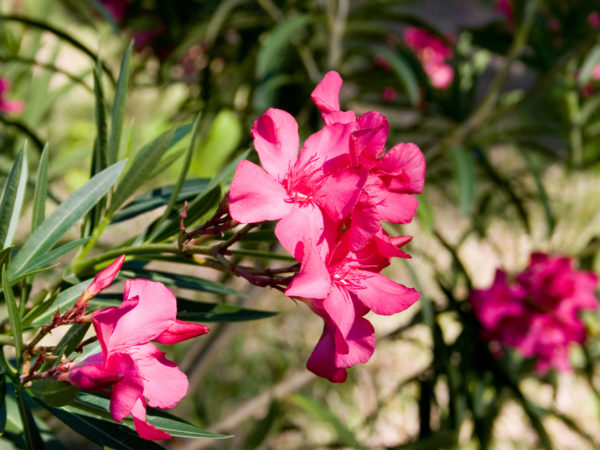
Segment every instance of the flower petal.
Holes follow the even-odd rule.
[[[305,245],[303,249],[303,253],[302,264],[299,272],[294,278],[285,292],[285,295],[289,297],[297,297],[309,299],[321,299],[327,296],[331,287],[331,279],[324,261],[320,258],[318,250],[311,245]]]
[[[118,422],[129,415],[136,401],[142,397],[144,388],[141,376],[137,370],[136,365],[133,359],[129,354],[123,353],[112,353],[108,360],[107,369],[123,375],[123,378],[112,386],[110,409],[111,414],[114,420]]]
[[[381,177],[391,191],[410,193],[419,193],[423,190],[425,174],[425,159],[421,151],[415,144],[409,143],[400,143],[388,151],[380,161]]]
[[[280,219],[290,212],[292,206],[286,201],[288,196],[283,186],[256,165],[243,159],[238,166],[230,188],[229,197],[229,208],[232,218],[241,223],[255,223],[270,220]]]
[[[311,94],[311,98],[316,106],[324,113],[329,113],[340,110],[339,99],[339,95],[343,81],[340,75],[335,71],[331,71],[326,73],[322,80],[315,88]]]
[[[146,407],[143,399],[139,398],[134,405],[131,412],[136,430],[141,437],[148,440],[153,440],[153,441],[170,439],[173,437],[164,431],[157,428],[150,424],[146,420]]]
[[[325,178],[323,184],[313,197],[314,201],[323,209],[332,220],[337,222],[350,215],[358,199],[367,178],[367,171],[358,171],[350,169],[343,169],[331,173]]]
[[[299,242],[310,242],[319,249],[319,253],[324,257],[328,250],[328,244],[325,232],[325,219],[322,212],[319,207],[309,203],[301,204],[294,203],[289,214],[282,218],[277,224],[275,228],[275,234],[283,247],[293,256],[298,260],[302,261],[304,246],[298,247]]]
[[[351,290],[365,306],[373,310],[376,314],[389,315],[404,311],[418,300],[421,294],[412,288],[408,288],[389,279],[382,274],[365,271],[360,271],[361,285],[361,289]]]
[[[125,259],[126,255],[122,255],[100,272],[98,273],[90,285],[78,301],[76,305],[81,305],[91,298],[95,296],[100,292],[111,284],[118,273]]]
[[[208,325],[197,324],[176,320],[169,326],[170,327],[153,340],[162,344],[173,344],[208,333],[210,329]]]
[[[108,387],[120,380],[122,375],[105,369],[103,366],[103,356],[101,352],[90,356],[83,361],[75,365],[69,374],[69,381],[74,385],[82,389],[91,390],[100,390]]]
[[[298,126],[296,121],[287,111],[271,108],[256,120],[251,130],[251,134],[254,139],[254,145],[259,155],[260,160],[263,167],[272,177],[281,182],[285,179],[288,172],[295,162],[298,156],[299,144]]]
[[[165,358],[164,353],[152,344],[144,344],[146,345],[136,346],[131,348],[129,353],[135,362],[137,370],[143,381],[143,395],[147,398],[150,406],[162,408],[172,408],[184,397],[188,389],[188,380],[186,375],[179,369],[175,363]]]

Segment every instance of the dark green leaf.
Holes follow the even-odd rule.
[[[165,205],[173,193],[174,185],[169,185],[163,187],[154,189],[136,198],[114,214],[112,218],[113,223],[119,222],[136,216]],[[205,178],[194,178],[185,180],[177,197],[177,202],[182,202],[195,196],[204,191],[210,180]]]
[[[312,20],[312,16],[305,14],[289,17],[282,21],[272,30],[259,51],[256,61],[256,76],[260,79],[277,70],[285,59],[285,55],[286,49],[289,45],[292,38]]]
[[[29,261],[26,267],[22,268],[22,274],[32,272],[44,267],[65,254],[77,248],[86,243],[90,239],[88,238],[81,239],[67,243],[35,258]]]
[[[50,406],[59,407],[70,403],[76,399],[79,392],[79,389],[73,385],[60,382],[54,379],[46,378],[47,379],[35,380],[32,385],[32,389],[36,396],[38,398]]]
[[[156,165],[165,151],[170,148],[175,137],[175,128],[161,135],[156,139],[142,148],[135,156],[133,161],[122,178],[112,198],[108,213],[110,217],[148,178],[148,174],[152,168]]]
[[[112,109],[111,128],[111,132],[107,150],[108,164],[113,164],[118,160],[119,154],[119,150],[124,120],[128,87],[130,74],[130,57],[133,46],[133,40],[128,46],[122,61],[116,87]]]
[[[26,394],[24,391],[22,386],[16,384],[15,389],[15,393],[18,406],[19,412],[23,426],[24,435],[26,447],[29,450],[39,450],[44,448],[44,444],[41,436],[30,409],[26,402]]]
[[[27,180],[27,166],[26,147],[24,146],[18,154],[10,170],[0,197],[0,249],[8,248],[12,243],[12,240],[17,227],[23,203]]]
[[[73,412],[71,408],[55,408],[36,399],[44,407],[65,424],[75,431],[88,439],[92,442],[105,447],[120,450],[158,450],[163,448],[161,446],[151,441],[146,440],[138,436],[136,432],[123,425],[118,424],[113,421]]]
[[[30,262],[39,255],[49,251],[75,223],[79,220],[100,200],[117,180],[123,170],[125,161],[121,161],[99,173],[74,193],[53,211],[51,215],[31,234],[10,264],[8,272],[11,277],[19,275]]]
[[[19,309],[8,279],[6,271],[4,267],[2,267],[2,285],[5,302],[7,306],[9,321],[13,334],[14,344],[15,342],[15,348],[19,361],[21,360],[23,348],[22,333],[21,320],[19,314]]]
[[[153,281],[161,282],[168,286],[175,286],[181,288],[190,289],[199,291],[232,296],[243,297],[244,295],[237,291],[222,284],[215,282],[191,276],[165,272],[137,268],[135,269],[127,269],[119,271],[119,277],[130,279],[139,278],[144,278]]]
[[[277,312],[248,309],[234,305],[222,303],[216,303],[200,302],[182,299],[177,299],[177,318],[181,320],[195,322],[228,322],[254,320],[271,317],[277,314]]]
[[[45,145],[39,161],[34,193],[32,213],[32,223],[31,230],[32,232],[45,220],[45,205],[48,192],[48,145]]]
[[[109,166],[107,151],[107,135],[106,110],[101,78],[101,68],[99,67],[93,72],[94,76],[95,112],[96,128],[96,137],[94,150],[97,154],[95,158],[96,163],[93,175]]]
[[[146,418],[148,422],[174,436],[192,438],[202,438],[219,439],[228,438],[229,436],[210,432],[199,428],[180,419],[168,413],[158,409],[149,407]],[[98,417],[109,413],[110,399],[89,393],[81,393],[78,398],[68,409],[75,412],[76,410],[82,414],[91,415]],[[133,422],[129,419],[124,419],[123,424],[133,429]]]
[[[58,361],[62,355],[69,355],[80,345],[90,326],[90,323],[77,323],[72,325],[70,329],[54,348],[52,354],[58,357]]]
[[[6,390],[7,385],[6,382],[6,375],[3,371],[0,374],[0,436],[4,431],[6,426],[7,420]]]
[[[467,150],[463,148],[455,147],[450,150],[450,154],[454,175],[458,185],[459,197],[459,210],[462,217],[466,217],[470,215],[475,195],[475,173],[473,161]]]

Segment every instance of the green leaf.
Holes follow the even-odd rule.
[[[419,85],[416,77],[410,66],[401,55],[398,54],[385,47],[379,46],[372,50],[373,56],[378,56],[388,61],[391,66],[393,72],[404,87],[412,105],[416,105],[420,102]]]
[[[46,266],[58,258],[86,243],[90,239],[88,238],[81,239],[74,241],[68,243],[56,248],[33,259],[23,269],[21,274],[35,271]]]
[[[106,112],[104,96],[101,78],[101,68],[97,67],[93,72],[94,80],[95,108],[95,117],[97,133],[95,143],[94,152],[96,153],[95,158],[96,163],[93,175],[109,166],[107,151],[107,135]]]
[[[23,426],[24,435],[26,447],[29,450],[39,450],[44,448],[44,444],[41,436],[30,409],[26,402],[26,394],[21,385],[15,385],[15,394],[20,415]]]
[[[7,385],[6,380],[6,375],[3,371],[0,374],[0,435],[3,434],[6,426],[7,420],[6,389]]]
[[[52,317],[57,309],[62,313],[72,306],[90,284],[93,279],[91,278],[81,282],[62,291],[55,297],[47,300],[31,309],[25,316],[23,319],[23,324],[28,324],[34,320],[37,320],[30,326],[38,327],[48,322]]]
[[[171,146],[175,136],[175,128],[171,130],[161,135],[156,139],[142,148],[135,156],[133,162],[129,167],[118,186],[112,198],[110,206],[108,210],[109,217],[147,180],[147,176],[150,171],[159,160],[165,151]]]
[[[261,79],[277,70],[285,59],[285,52],[292,38],[313,19],[309,14],[303,14],[288,18],[280,22],[271,32],[259,50],[256,61],[256,75],[258,79]]]
[[[119,150],[124,120],[128,87],[130,75],[130,58],[133,46],[133,40],[128,46],[122,61],[116,87],[112,110],[111,125],[111,132],[107,150],[108,164],[113,164],[118,160],[119,154]]]
[[[138,268],[122,270],[119,273],[119,277],[128,279],[143,278],[153,281],[161,282],[168,286],[173,286],[181,288],[224,295],[229,295],[239,297],[245,297],[242,293],[217,282],[191,276],[159,271]]]
[[[146,419],[149,423],[167,432],[173,436],[191,438],[199,438],[222,439],[230,437],[230,436],[214,433],[201,429],[187,422],[161,410],[154,408],[148,407]],[[67,408],[74,412],[76,411],[86,415],[95,415],[101,418],[103,414],[109,414],[110,399],[89,393],[80,393],[78,399]],[[132,419],[125,419],[122,423],[130,428],[134,427]]]
[[[48,145],[45,145],[40,158],[38,168],[34,193],[32,213],[32,223],[31,230],[32,232],[45,220],[45,205],[48,192],[48,152],[49,154]]]
[[[96,175],[61,204],[51,214],[29,237],[10,264],[8,272],[11,277],[18,275],[31,261],[39,255],[49,251],[75,223],[79,220],[100,200],[117,180],[123,169],[125,161],[122,161],[109,167]]]
[[[115,213],[112,217],[112,223],[123,221],[160,207],[165,205],[174,192],[175,185],[169,185],[158,188],[152,190],[139,196]],[[211,180],[204,178],[194,178],[185,180],[177,197],[177,202],[179,203],[194,197],[203,191]]]
[[[188,300],[177,298],[177,318],[181,320],[195,322],[232,322],[253,320],[271,317],[277,314],[278,312],[249,309],[234,305],[223,303],[211,303]]]
[[[58,357],[58,361],[64,355],[70,355],[79,346],[87,332],[91,324],[89,323],[75,323],[55,347],[52,354]]]
[[[17,226],[23,203],[27,179],[27,166],[26,147],[24,146],[18,154],[10,170],[0,197],[0,250],[10,246]]]
[[[21,322],[19,314],[19,309],[8,279],[6,271],[4,267],[2,267],[2,285],[5,302],[7,306],[9,321],[13,333],[13,337],[15,345],[15,350],[19,361],[21,361],[23,349],[22,332]]]
[[[47,379],[35,380],[32,385],[32,389],[36,396],[38,398],[50,406],[59,407],[70,403],[76,399],[80,389],[73,385],[60,382],[54,379],[46,378]]]
[[[306,396],[298,394],[293,394],[287,399],[293,404],[308,412],[311,416],[319,418],[319,419],[332,425],[336,432],[338,438],[343,445],[356,449],[364,448],[356,439],[353,434],[338,418],[327,406],[312,399]]]
[[[450,154],[454,175],[458,185],[459,195],[459,210],[462,217],[467,217],[471,212],[475,196],[475,176],[474,163],[467,150],[463,148],[457,147],[450,149]]]
[[[577,79],[579,86],[583,86],[590,82],[594,69],[600,61],[600,45],[597,44],[589,51],[577,75]]]
[[[187,174],[195,147],[199,129],[201,124],[204,125],[204,121],[200,120],[202,116],[199,113],[193,124],[192,131],[192,136],[187,150],[185,159],[176,184],[174,185],[173,190],[169,199],[165,210],[152,230],[148,239],[148,241],[152,241],[160,228],[160,226],[169,216],[174,209]]]
[[[88,439],[92,442],[104,447],[119,450],[158,450],[163,448],[161,446],[151,441],[146,440],[140,437],[133,431],[124,425],[118,424],[111,420],[102,419],[89,415],[85,415],[79,412],[70,412],[74,409],[69,407],[57,408],[53,407],[44,403],[38,399],[35,400],[39,403],[65,424],[75,431]]]

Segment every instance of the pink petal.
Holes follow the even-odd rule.
[[[340,110],[339,99],[339,95],[343,81],[340,75],[336,71],[331,71],[326,73],[323,79],[315,88],[311,94],[311,98],[316,106],[324,113],[328,113]]]
[[[315,298],[320,299],[325,298],[329,293],[331,286],[331,279],[325,263],[321,258],[317,249],[310,245],[303,248],[303,256],[301,268],[290,284],[285,293],[287,297],[297,297],[309,299]]]
[[[376,206],[371,200],[369,196],[363,193],[354,207],[351,220],[350,225],[345,232],[342,238],[347,241],[350,250],[355,252],[365,247],[381,228],[380,219]]]
[[[0,100],[0,110],[7,113],[11,113],[16,114],[21,113],[24,109],[24,104],[22,101],[14,100]]]
[[[95,331],[102,349],[102,354],[107,357],[112,349],[110,342],[113,333],[121,317],[134,308],[140,300],[136,298],[134,299],[129,299],[126,304],[123,304],[119,307],[111,307],[96,311],[93,315],[93,323]]]
[[[376,209],[380,219],[386,221],[397,224],[405,224],[410,222],[416,214],[418,205],[418,199],[414,196],[409,194],[378,190],[374,191],[369,190],[369,194],[376,205]]]
[[[419,193],[423,190],[425,174],[425,160],[423,154],[417,146],[411,143],[400,143],[389,150],[380,161],[380,168],[382,172],[382,177],[389,189],[396,192]]]
[[[125,259],[126,255],[122,255],[100,272],[98,273],[90,285],[78,301],[77,304],[81,305],[91,298],[95,296],[100,292],[111,284],[118,273]]]
[[[82,389],[91,390],[101,390],[106,388],[117,382],[122,378],[121,374],[112,372],[107,370],[103,367],[103,357],[102,353],[98,353],[92,355],[76,365],[69,373],[69,379],[72,384]]]
[[[367,173],[364,171],[357,171],[350,169],[342,169],[330,174],[324,179],[324,183],[314,195],[313,199],[327,214],[333,221],[339,221],[344,218],[349,216],[357,201],[366,180]]]
[[[108,340],[107,349],[109,353],[121,349],[126,349],[134,345],[143,344],[155,339],[171,326],[175,320],[176,312],[176,300],[174,295],[164,284],[143,279],[126,280],[124,292],[124,305],[121,314],[114,312],[105,315],[95,314],[94,323],[98,322],[101,332],[103,341],[111,321],[116,323]],[[138,302],[132,309],[129,300],[138,297]]]
[[[294,118],[287,112],[279,109],[269,108],[267,112],[257,119],[252,128],[251,133],[254,140],[254,145],[259,155],[260,160],[263,167],[272,177],[281,182],[286,178],[288,172],[295,162],[297,158],[299,147],[298,125]]]
[[[210,329],[209,326],[176,320],[172,322],[169,328],[153,340],[162,344],[173,344],[193,338],[208,333]]]
[[[366,271],[360,271],[361,281],[362,285],[360,289],[352,289],[352,291],[365,306],[373,310],[376,314],[389,315],[403,311],[416,302],[420,298],[420,293],[413,289],[409,288],[397,283],[378,273],[374,273]]]
[[[329,113],[323,113],[322,116],[325,125],[329,125],[337,123],[343,124],[354,123],[356,120],[356,116],[354,111],[334,111]]]
[[[136,430],[141,437],[145,439],[154,441],[161,440],[171,439],[172,436],[164,431],[157,428],[150,424],[146,420],[146,408],[144,400],[141,397],[134,405],[131,412]]]
[[[275,234],[283,247],[293,256],[298,260],[302,260],[304,246],[298,248],[299,242],[310,242],[319,249],[321,256],[327,253],[328,249],[328,242],[326,241],[325,226],[325,220],[320,208],[310,203],[298,204],[294,203],[289,214],[282,218],[277,224],[275,228]]]
[[[376,166],[378,164],[377,160],[384,149],[389,130],[389,123],[383,114],[374,111],[363,114],[358,121],[359,131],[352,132],[351,143],[351,153],[359,155],[362,166],[368,168]]]
[[[135,362],[136,368],[141,377],[143,385],[143,395],[147,398],[150,406],[162,408],[172,408],[184,397],[188,389],[188,380],[186,375],[180,371],[175,363],[165,358],[164,353],[151,343],[133,347],[128,351]]]
[[[323,302],[323,309],[327,314],[333,323],[340,332],[340,339],[336,338],[336,348],[338,353],[346,353],[348,350],[348,346],[343,337],[349,333],[357,317],[355,307],[348,291],[333,283],[330,293]]]
[[[110,355],[108,360],[107,369],[123,375],[120,381],[119,381],[112,386],[110,409],[111,414],[114,420],[118,422],[129,415],[136,401],[142,397],[144,388],[142,379],[131,356],[125,353],[115,353]]]
[[[232,218],[241,223],[255,223],[267,220],[278,220],[290,212],[292,206],[287,202],[288,196],[283,186],[256,165],[243,159],[238,166],[230,188],[229,197],[229,207]]]
[[[322,335],[308,360],[306,365],[307,369],[319,376],[327,379],[332,382],[341,383],[345,382],[347,378],[347,370],[344,368],[335,367],[335,358],[336,352],[334,343],[336,330],[332,326],[328,326],[326,321]]]
[[[350,134],[356,130],[357,125],[354,123],[345,124],[339,123],[335,123],[330,125],[326,125],[320,130],[307,138],[300,152],[300,156],[295,168],[295,172],[313,172],[318,170],[322,172],[330,172],[349,167],[350,163],[349,148],[349,144]]]

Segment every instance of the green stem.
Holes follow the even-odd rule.
[[[107,227],[110,222],[111,218],[110,216],[105,216],[101,223],[94,229],[90,238],[84,247],[80,251],[75,261],[82,261],[92,248],[94,248],[103,231]]]

